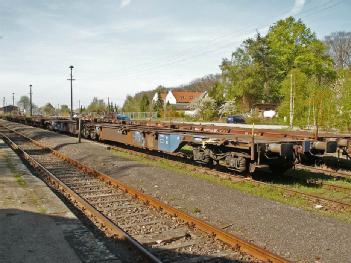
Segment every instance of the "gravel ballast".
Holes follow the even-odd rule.
[[[28,134],[35,139],[42,138],[42,142],[47,142],[63,153],[94,168],[158,198],[172,205],[220,227],[226,227],[226,231],[240,236],[254,243],[291,260],[305,262],[351,262],[350,246],[351,242],[351,224],[332,218],[319,215],[300,209],[276,202],[257,197],[194,177],[182,173],[143,164],[117,156],[110,151],[106,150],[106,146],[84,140],[79,145],[76,138],[66,136],[47,131],[18,124],[9,123],[11,127],[23,127],[17,131]]]

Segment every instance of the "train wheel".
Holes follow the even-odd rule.
[[[93,133],[90,133],[90,138],[93,140],[97,140],[97,136],[95,132],[91,132]]]
[[[88,131],[85,129],[83,129],[82,134],[85,139],[89,139],[90,137],[89,131]]]

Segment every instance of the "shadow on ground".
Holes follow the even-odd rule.
[[[54,263],[65,262],[117,262],[118,258],[125,262],[145,262],[129,244],[122,240],[115,240],[105,236],[93,235],[78,223],[78,220],[60,216],[38,213],[17,209],[0,209],[0,262],[50,262]],[[193,254],[182,253],[171,250],[152,248],[154,255],[160,255],[166,260],[163,262],[189,261],[193,263],[192,259],[201,257],[199,255]],[[226,259],[225,257],[204,257],[202,260],[194,262],[238,262],[245,263],[250,261],[238,261]],[[110,250],[102,248],[105,243]]]

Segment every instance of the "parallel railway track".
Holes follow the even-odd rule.
[[[334,208],[336,207],[344,209],[351,209],[351,203],[345,202],[341,200],[336,200],[316,195],[303,192],[279,185],[261,181],[255,180],[250,177],[245,177],[241,175],[237,175],[227,171],[220,171],[216,169],[203,166],[199,166],[192,163],[187,160],[182,160],[176,156],[170,155],[166,155],[160,156],[156,153],[155,155],[150,152],[146,153],[138,151],[124,147],[120,147],[113,145],[109,144],[105,144],[109,149],[124,152],[130,154],[139,156],[148,159],[154,160],[158,160],[167,159],[167,161],[173,162],[174,165],[181,167],[185,167],[190,170],[195,170],[202,173],[209,175],[218,177],[224,179],[229,180],[235,183],[239,183],[245,181],[247,181],[258,186],[263,185],[279,189],[292,195],[296,195],[301,196],[308,199],[312,201],[322,202],[325,204],[330,204],[330,207]],[[335,184],[322,181],[318,182],[305,181],[306,186],[308,184],[315,186],[321,186],[325,188],[332,189],[339,191],[345,192],[347,196],[351,196],[351,188],[342,186]],[[173,160],[174,157],[177,160]]]
[[[231,171],[227,171],[225,168],[221,167],[220,170],[204,166],[200,166],[192,161],[173,154],[166,154],[132,147],[118,146],[115,144],[108,144],[101,142],[95,142],[98,144],[103,144],[110,149],[124,152],[142,157],[147,159],[158,160],[166,159],[176,166],[183,168],[185,167],[189,170],[195,170],[198,172],[228,180],[238,183],[246,181],[258,186],[262,185],[275,188],[285,193],[289,196],[300,196],[314,203],[322,203],[324,207],[327,207],[332,210],[338,210],[351,209],[351,203],[344,201],[351,199],[351,188],[342,186],[321,180],[316,181],[312,180],[306,180],[302,183],[305,185],[309,185],[312,187],[321,187],[344,193],[343,197],[339,199],[333,199],[295,189],[274,183],[266,182],[252,179],[251,177],[244,177],[244,176],[235,174]],[[310,171],[321,172],[313,167],[307,166],[297,165],[297,169],[302,169],[309,168]],[[334,175],[338,178],[346,178],[341,176]]]
[[[52,149],[17,132],[4,127],[0,132],[4,140],[23,158],[33,167],[37,170],[41,177],[52,187],[59,191],[109,236],[117,237],[127,241],[140,253],[139,257],[140,261],[161,262],[229,262],[235,261],[254,262],[268,261],[273,262],[287,262],[286,260],[265,250],[198,219],[193,217],[135,189],[128,186],[121,182],[82,164],[64,155],[60,152]]]
[[[202,173],[239,183],[243,181],[247,181],[257,186],[264,185],[278,189],[289,195],[300,196],[314,203],[322,203],[324,207],[328,207],[332,210],[351,209],[351,203],[344,201],[350,199],[351,193],[351,189],[335,184],[321,180],[317,182],[313,181],[308,181],[302,182],[306,185],[311,185],[311,187],[322,187],[327,189],[331,189],[342,192],[344,193],[345,197],[337,200],[317,195],[304,192],[277,184],[256,180],[255,180],[250,177],[245,177],[241,175],[233,174],[233,172],[222,168],[220,170],[204,166],[200,166],[190,160],[171,154],[167,154],[131,147],[118,146],[114,144],[108,144],[100,142],[95,142],[99,144],[103,144],[110,149],[124,152],[145,158],[155,160],[161,160],[166,159],[176,166],[185,167],[189,170],[195,170]],[[303,168],[306,166],[297,165],[298,170]],[[307,166],[306,168],[314,169],[314,167]],[[340,176],[337,178],[346,178]],[[315,170],[315,172],[321,172],[316,170]]]
[[[351,174],[350,172],[336,171],[334,170],[317,167],[313,167],[300,164],[298,164],[296,168],[303,169],[318,173],[322,173],[333,177],[340,178],[350,179],[351,181]]]

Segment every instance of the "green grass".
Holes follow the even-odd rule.
[[[28,186],[27,185],[26,181],[23,178],[23,172],[17,169],[17,168],[13,163],[10,157],[11,156],[5,155],[5,159],[6,163],[12,174],[15,178],[16,182],[21,186],[24,187]]]
[[[191,211],[194,213],[201,213],[201,209],[200,209],[196,207],[194,207]]]
[[[311,212],[337,218],[351,223],[351,210],[337,211],[331,210],[315,209],[311,203],[306,199],[300,196],[289,195],[284,190],[275,188],[275,187],[268,185],[258,185],[252,182],[247,181],[235,182],[202,173],[196,172],[196,167],[192,169],[187,168],[173,162],[163,159],[156,161],[114,149],[112,149],[112,153],[120,157],[135,161],[147,165],[161,168],[178,173],[183,175],[190,176],[232,189],[239,190],[248,194],[259,197],[275,201],[292,206],[304,209]],[[322,188],[308,187],[296,183],[288,185],[280,184],[283,186],[300,191],[317,195],[323,194],[323,197],[336,199],[345,196],[338,192]]]
[[[338,178],[323,174],[324,173],[313,173],[307,170],[300,169],[298,170],[291,170],[286,172],[287,175],[293,176],[297,178],[304,179],[311,178],[309,179],[314,179],[318,180],[318,179],[335,184],[339,184],[338,185],[351,187],[351,178],[344,178],[338,179]]]
[[[45,207],[41,207],[37,210],[42,214],[46,214],[48,211]]]
[[[21,186],[27,186],[27,184],[24,180],[21,174],[16,174],[14,175],[16,179],[16,182]]]
[[[22,187],[28,187],[28,185],[26,181],[23,178],[24,173],[18,169],[14,163],[13,162],[11,158],[8,154],[5,154],[4,157],[7,165],[10,170],[11,174],[15,177],[16,182]],[[46,214],[48,210],[44,207],[42,205],[40,200],[36,195],[32,194],[31,194],[29,198],[30,198],[34,205],[36,205],[38,209],[38,213],[39,212],[43,214]]]
[[[295,183],[290,186],[299,191],[306,193],[314,194],[319,196],[336,200],[343,200],[343,202],[351,202],[351,180],[347,178],[338,179],[334,177],[319,173],[312,173],[308,171],[304,170],[298,170],[292,171],[292,170],[287,172],[287,175],[296,178]],[[339,186],[344,187],[350,188],[350,190],[345,189],[343,190],[329,189],[327,185],[323,186],[322,185],[318,186],[307,186],[299,182],[299,180],[305,180],[307,179],[313,179],[320,182],[327,184],[328,183]]]

